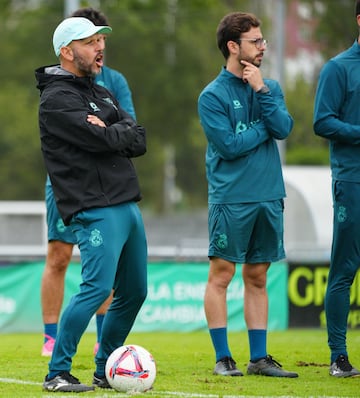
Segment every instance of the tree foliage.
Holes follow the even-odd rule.
[[[346,48],[351,46],[358,34],[358,29],[356,21],[355,8],[355,0],[302,0],[303,2],[308,4],[317,23],[317,27],[315,33],[315,39],[320,45],[324,59],[327,59],[342,51]]]
[[[166,179],[170,178],[180,196],[175,195],[173,206],[184,207],[205,206],[207,199],[204,161],[206,141],[198,120],[197,99],[202,88],[217,75],[224,61],[216,45],[215,33],[217,25],[222,16],[231,11],[242,10],[255,12],[263,22],[263,32],[265,37],[269,36],[267,29],[273,28],[261,6],[263,0],[108,0],[101,3],[102,10],[109,18],[113,31],[107,42],[106,61],[108,65],[124,73],[132,90],[138,121],[146,127],[148,135],[148,153],[135,161],[144,197],[142,205],[157,211],[163,211],[166,207]],[[0,23],[2,62],[0,105],[1,200],[42,200],[44,193],[45,171],[40,149],[37,115],[39,93],[35,86],[34,70],[41,65],[58,63],[52,48],[52,36],[54,28],[63,18],[64,0],[2,0],[0,10]],[[327,144],[319,141],[314,145],[315,138],[312,132],[312,102],[315,86],[304,82],[300,78],[296,85],[284,90],[289,108],[295,120],[295,128],[287,144],[289,161],[303,163],[304,159],[299,148],[309,155],[308,147],[322,151],[323,160]],[[321,40],[325,56],[332,50],[347,46],[354,33],[353,11],[349,11],[351,1],[310,1],[319,22],[319,29],[315,40]],[[314,3],[326,5],[324,12],[320,14]],[[81,6],[96,5],[94,1],[81,1]],[[174,152],[174,164],[169,163],[168,154]],[[316,154],[311,158],[318,159]]]
[[[309,83],[299,75],[297,80],[287,87],[286,94],[287,103],[289,110],[295,121],[294,128],[287,141],[286,164],[318,165],[324,165],[329,163],[328,145],[327,141],[314,135],[313,130],[313,104],[317,83],[317,79]],[[323,0],[303,0],[302,3],[306,4],[310,7],[316,26],[312,40],[318,44],[322,55],[325,62],[333,56],[351,46],[358,34],[358,30],[355,17],[355,0],[339,0],[335,1]],[[316,78],[319,71],[315,71]]]
[[[182,194],[182,205],[202,205],[206,203],[206,186],[204,160],[206,142],[198,122],[197,109],[197,98],[201,90],[218,72],[223,61],[215,45],[215,30],[220,18],[231,9],[228,1],[206,0],[108,0],[102,4],[102,10],[109,18],[114,31],[107,41],[106,60],[108,65],[124,73],[132,90],[138,121],[147,128],[148,136],[148,153],[135,161],[142,187],[145,205],[159,211],[164,209],[164,179],[167,174],[166,167],[173,167],[177,188]],[[0,101],[1,139],[3,189],[0,195],[0,199],[43,199],[45,172],[40,150],[37,116],[37,110],[39,94],[35,87],[34,70],[41,65],[57,63],[52,46],[52,34],[55,27],[63,19],[64,2],[60,0],[50,1],[41,0],[29,2],[20,0],[7,0],[0,10],[1,19],[0,30],[2,37],[2,67]],[[174,165],[166,166],[166,150],[169,146],[174,149]],[[245,6],[248,2],[239,0],[235,2],[238,7]],[[87,2],[82,1],[81,6],[93,5],[91,1]]]

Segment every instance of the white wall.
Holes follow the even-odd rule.
[[[285,166],[283,171],[287,194],[285,201],[285,244],[288,260],[305,262],[310,261],[328,261],[330,256],[332,233],[332,208],[331,185],[331,173],[329,167],[323,167]]]

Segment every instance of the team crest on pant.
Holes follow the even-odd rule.
[[[103,238],[100,231],[98,229],[94,229],[93,231],[92,229],[89,239],[90,244],[94,247],[96,247],[100,246],[103,242]]]
[[[345,222],[347,218],[346,206],[340,206],[338,207],[337,218],[339,223]]]
[[[64,232],[66,228],[62,219],[60,217],[57,221],[56,226],[58,232],[62,233]]]
[[[225,234],[220,234],[218,238],[217,239],[216,244],[219,249],[225,249],[228,245],[227,235]]]

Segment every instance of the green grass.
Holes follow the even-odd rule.
[[[184,333],[132,333],[126,342],[144,346],[153,354],[157,365],[157,375],[153,390],[141,395],[147,398],[160,397],[201,398],[257,396],[268,397],[360,397],[360,378],[344,379],[336,379],[328,375],[329,353],[326,342],[326,334],[324,330],[290,330],[282,332],[270,332],[268,338],[268,351],[282,364],[285,369],[298,371],[299,379],[285,379],[260,376],[228,377],[213,376],[212,372],[214,365],[214,356],[208,332]],[[41,384],[47,371],[48,358],[40,357],[42,338],[40,334],[2,334],[0,338],[0,397],[68,397],[123,397],[127,395],[110,390],[97,390],[91,393],[72,394],[68,393],[44,393]],[[81,340],[77,354],[74,358],[72,373],[84,383],[91,383],[94,366],[92,353],[95,337],[93,333],[86,333]],[[229,340],[233,355],[239,368],[244,371],[249,357],[247,332],[230,333]],[[355,366],[360,366],[360,331],[353,330],[348,333],[348,346],[351,360]]]

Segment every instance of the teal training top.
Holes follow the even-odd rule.
[[[136,120],[136,116],[134,107],[132,99],[132,94],[126,79],[123,74],[116,70],[110,68],[104,65],[101,69],[100,73],[95,76],[95,82],[111,91],[111,92],[119,102],[120,106]]]
[[[267,93],[257,93],[246,83],[240,78],[223,68],[218,76],[201,92],[198,102],[198,110],[201,124],[204,130],[208,143],[206,154],[206,170],[208,182],[208,202],[212,204],[226,204],[259,202],[276,200],[285,197],[285,191],[280,158],[276,139],[282,140],[288,136],[293,126],[293,119],[287,111],[280,85],[275,80],[265,79],[265,83],[271,90]]]
[[[322,68],[320,75],[315,99],[314,116],[314,130],[316,134],[329,140],[330,142],[330,159],[333,179],[351,182],[360,182],[360,46],[356,40],[351,47],[328,61]]]

